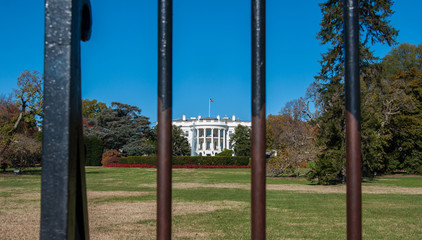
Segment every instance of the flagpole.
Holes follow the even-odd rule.
[[[209,118],[210,116],[210,104],[211,100],[209,98]]]

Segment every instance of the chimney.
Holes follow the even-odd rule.
[[[217,120],[219,121],[220,120],[220,116],[218,114],[217,116]]]
[[[186,115],[183,114],[182,118],[184,122],[185,120],[186,122]]]
[[[232,116],[232,117],[233,122],[234,121],[236,120],[235,115]]]
[[[201,115],[199,115],[198,118],[199,121],[201,119]]]

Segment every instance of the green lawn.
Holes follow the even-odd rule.
[[[250,239],[250,169],[173,169],[173,239]],[[87,183],[89,203],[91,239],[155,239],[155,196],[156,169],[118,168],[87,167]],[[267,239],[346,239],[344,186],[322,186],[314,185],[301,178],[267,178]],[[422,239],[422,177],[413,176],[379,177],[373,181],[363,183],[363,229],[364,239]],[[0,174],[1,203],[0,220],[6,224],[0,225],[2,234],[9,229],[8,224],[12,224],[8,211],[19,211],[20,207],[30,214],[37,214],[39,210],[40,175],[34,170],[32,175],[18,176]],[[6,234],[5,240],[18,237]],[[36,232],[38,226],[34,226],[30,231]],[[29,229],[30,224],[40,224],[34,221],[27,224]],[[21,218],[24,223],[26,218]]]

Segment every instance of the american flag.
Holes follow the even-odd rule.
[[[209,100],[210,102],[214,102],[213,101],[210,97]]]

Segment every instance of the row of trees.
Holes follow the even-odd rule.
[[[370,47],[377,43],[395,46],[398,31],[392,27],[387,19],[394,13],[391,9],[393,1],[363,0],[359,2],[359,22],[361,30],[360,41],[361,113],[362,158],[363,174],[370,177],[377,174],[392,173],[396,170],[422,174],[422,44],[414,45],[404,43],[394,48],[382,59],[375,57]],[[278,115],[269,115],[267,121],[267,150],[276,150],[280,154],[268,162],[269,169],[275,169],[274,175],[294,169],[301,162],[312,162],[312,168],[307,177],[325,184],[343,181],[346,173],[345,164],[345,125],[344,65],[343,0],[328,0],[319,4],[322,12],[321,29],[317,36],[321,43],[328,46],[320,61],[321,69],[308,89],[305,97],[289,102]]]
[[[388,19],[394,12],[390,9],[394,1],[368,0],[359,1],[360,18],[359,22],[361,30],[360,41],[360,65],[361,87],[361,117],[362,153],[363,175],[372,177],[378,173],[390,173],[396,170],[404,170],[410,173],[422,173],[422,117],[421,112],[422,88],[422,44],[417,46],[404,43],[393,49],[380,61],[370,50],[370,46],[376,43],[386,44],[390,46],[395,45],[398,32],[390,24]],[[316,179],[322,183],[330,183],[344,179],[345,173],[345,150],[344,85],[344,65],[342,0],[330,0],[320,4],[323,15],[321,23],[321,29],[317,37],[322,44],[330,46],[322,56],[321,65],[321,70],[315,78],[314,87],[314,100],[319,110],[319,116],[311,124],[317,127],[316,146],[320,148],[314,167],[308,175],[309,179]]]
[[[0,163],[3,169],[9,166],[21,169],[41,163],[42,125],[43,75],[37,71],[24,70],[17,79],[18,88],[14,90],[14,94],[9,96],[0,95]],[[82,108],[84,132],[84,138],[87,149],[87,158],[88,164],[99,165],[102,153],[113,149],[123,156],[135,156],[156,154],[157,141],[157,129],[150,127],[149,119],[141,114],[141,109],[135,106],[114,102],[109,106],[96,100],[84,99]],[[190,155],[189,145],[180,128],[173,127],[173,155]]]
[[[404,43],[391,50],[381,61],[369,64],[361,69],[361,114],[362,156],[363,174],[370,177],[380,173],[391,173],[397,170],[403,170],[409,173],[422,173],[422,55],[422,44],[414,45]],[[309,175],[309,179],[317,179],[323,183],[327,183],[343,179],[345,175],[345,135],[343,82],[339,83],[339,88],[331,91],[326,90],[337,83],[330,82],[323,84],[319,82],[317,92],[320,96],[315,99],[320,105],[320,115],[314,123],[319,125],[317,133],[317,146],[321,148],[314,168]]]
[[[117,150],[121,156],[132,156],[155,155],[157,148],[157,133],[158,129],[156,127],[152,128],[150,126],[149,118],[141,115],[141,109],[135,106],[130,105],[117,102],[113,102],[109,107],[104,103],[93,100],[84,99],[82,103],[84,130],[84,135],[92,141],[93,138],[97,138],[96,145],[101,145],[104,152],[110,150]],[[173,155],[190,155],[190,148],[188,142],[180,128],[173,126],[173,134],[172,138],[173,142]],[[100,156],[98,156],[97,165],[100,160]]]

